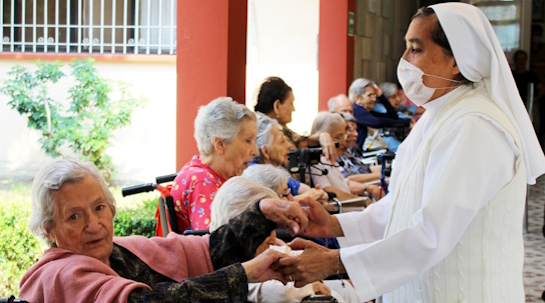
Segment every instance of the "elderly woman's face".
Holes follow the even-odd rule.
[[[241,129],[233,141],[227,144],[226,145],[222,153],[223,159],[223,168],[222,170],[225,178],[228,178],[241,175],[244,170],[248,167],[248,163],[252,162],[253,158],[258,154],[256,145],[257,129],[257,124],[255,120],[245,119],[241,121]]]
[[[357,140],[358,136],[357,127],[357,123],[355,122],[347,122],[347,132],[346,147],[347,149],[353,147],[355,144]]]
[[[74,183],[65,183],[55,197],[56,211],[53,228],[47,233],[50,240],[55,243],[57,247],[71,251],[75,253],[95,258],[109,265],[109,257],[112,251],[113,245],[113,215],[98,181],[92,176],[86,176],[82,181]]]
[[[271,164],[275,166],[283,166],[288,164],[289,160],[290,143],[285,136],[281,130],[277,127],[272,127],[270,131],[271,131],[273,138],[271,146],[263,146],[262,151],[266,161]]]
[[[454,57],[450,57],[444,53],[442,48],[432,40],[431,33],[432,26],[438,23],[436,15],[434,15],[426,18],[416,18],[410,24],[405,37],[407,49],[403,55],[404,59],[421,69],[424,73],[441,77],[448,79],[454,79],[460,72],[456,64]],[[460,85],[454,82],[434,77],[423,75],[423,85],[432,88],[437,88],[452,87],[452,89],[437,89],[430,99],[433,100],[447,93]]]
[[[390,103],[393,107],[397,109],[400,105],[401,103],[401,99],[399,94],[399,90],[397,89],[396,89],[394,94],[389,97],[388,99]]]
[[[275,112],[277,116],[276,118],[279,123],[284,126],[292,121],[292,113],[295,111],[294,102],[295,99],[292,91],[290,90],[287,94],[286,99],[283,103],[279,101],[276,102],[274,108]]]
[[[374,108],[374,104],[376,100],[377,96],[375,88],[372,86],[367,86],[369,87],[365,87],[363,96],[357,96],[355,102],[357,104],[363,107],[368,111],[372,111]]]
[[[346,140],[348,136],[347,133],[347,125],[346,120],[345,122],[343,118],[343,123],[342,123],[337,126],[330,129],[329,133],[333,141],[339,143],[339,147],[338,150],[342,150],[346,149]]]

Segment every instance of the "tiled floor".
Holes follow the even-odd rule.
[[[545,291],[545,239],[542,232],[544,221],[545,193],[545,177],[541,177],[538,181],[536,185],[530,187],[529,206],[529,223],[528,225],[529,233],[524,235],[525,249],[524,284],[525,284],[526,302],[544,302],[541,298],[542,292]]]

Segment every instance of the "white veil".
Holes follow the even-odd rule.
[[[525,107],[520,97],[509,65],[502,48],[490,23],[482,11],[473,5],[461,3],[446,3],[429,6],[434,10],[450,44],[456,62],[463,76],[474,83],[483,80],[489,94],[499,108],[503,111],[513,124],[517,131],[522,144],[522,149],[527,169],[527,184],[534,184],[537,177],[545,173],[545,157],[539,143]]]

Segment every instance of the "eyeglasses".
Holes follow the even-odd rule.
[[[279,198],[288,198],[291,193],[291,189],[288,187],[282,194],[278,194]]]

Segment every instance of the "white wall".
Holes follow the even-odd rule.
[[[293,121],[288,127],[301,134],[309,132],[314,118],[318,110],[318,70],[317,65],[318,57],[319,7],[319,0],[301,0],[297,1],[287,0],[248,0],[248,28],[247,53],[246,105],[253,110],[256,102],[256,92],[262,80],[270,76],[277,76],[282,78],[294,91],[296,111],[292,115]]]
[[[132,63],[98,62],[95,65],[102,77],[114,80],[122,80],[133,85],[132,90],[133,94],[145,96],[149,101],[145,109],[139,109],[134,112],[131,125],[116,131],[112,146],[107,152],[112,156],[116,171],[112,178],[122,183],[147,182],[152,182],[156,176],[175,172],[176,85],[176,65],[161,63]],[[7,106],[8,98],[0,94],[0,178],[29,178],[35,175],[38,169],[51,159],[40,148],[38,141],[40,135],[39,131],[27,129],[27,119]],[[33,68],[33,61],[11,60],[0,60],[0,80],[6,79],[8,71],[14,66],[18,64],[22,66]],[[66,100],[68,95],[67,91],[71,84],[72,79],[66,79],[54,86],[54,90],[50,90],[50,96],[57,100]],[[70,70],[66,62],[63,71],[69,76]]]

